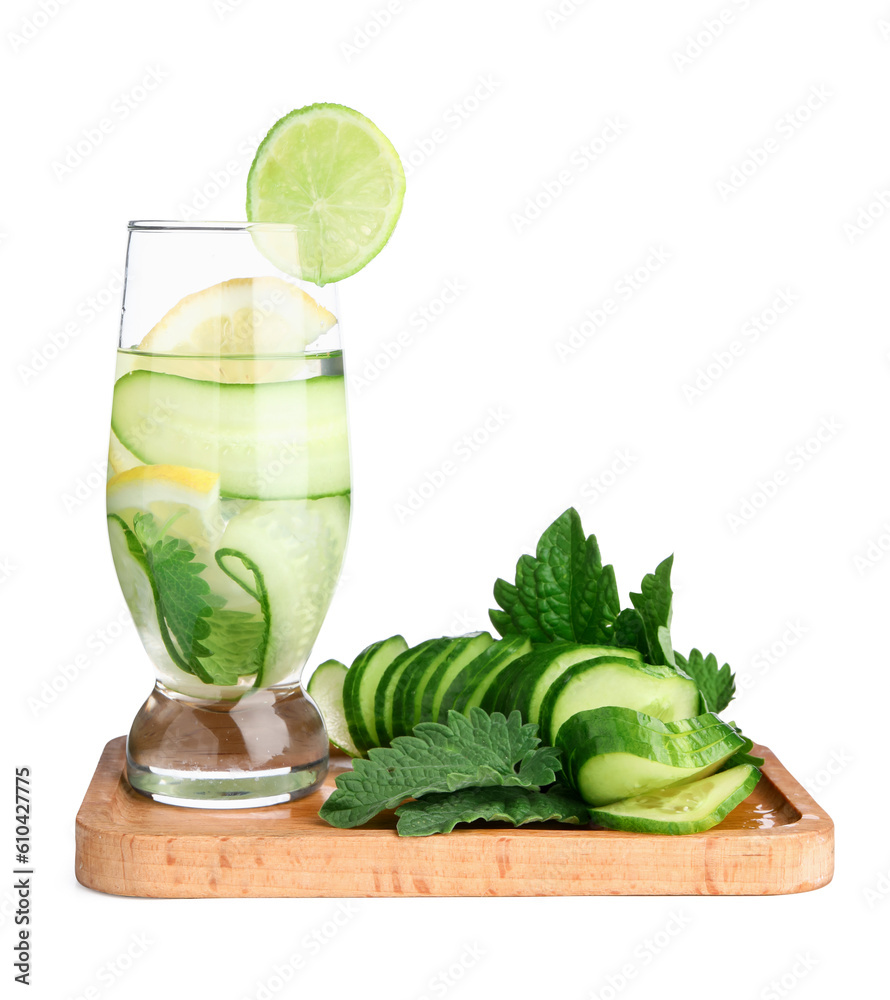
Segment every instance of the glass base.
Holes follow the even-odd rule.
[[[306,796],[320,787],[328,768],[328,740],[319,712],[298,686],[263,689],[245,695],[236,701],[204,701],[179,694],[158,683],[135,719],[127,740],[127,778],[134,789],[160,803],[197,808],[236,809],[278,804]]]

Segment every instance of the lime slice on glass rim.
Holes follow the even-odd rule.
[[[364,267],[386,244],[399,218],[405,190],[405,175],[395,148],[373,123],[360,113],[341,105],[321,103],[294,110],[274,124],[258,148],[247,180],[247,214],[257,247],[273,263],[287,274],[322,285],[348,277]],[[287,223],[298,228],[290,233],[263,228],[262,223]]]

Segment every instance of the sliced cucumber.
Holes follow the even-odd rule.
[[[350,505],[348,497],[330,497],[318,500],[253,502],[247,504],[227,523],[216,557],[219,566],[249,594],[255,595],[260,587],[268,603],[269,631],[262,668],[256,685],[269,686],[284,681],[298,672],[305,664],[329,606],[337,581],[346,543]],[[255,569],[246,566],[239,553],[249,558]]]
[[[544,741],[552,745],[564,721],[579,712],[606,706],[617,706],[637,710],[664,721],[691,718],[699,712],[699,690],[692,680],[682,677],[671,667],[646,664],[634,659],[610,655],[598,657],[577,663],[565,670],[551,684],[541,705],[538,721]]]
[[[374,711],[374,701],[377,687],[387,668],[397,656],[409,649],[403,636],[397,635],[372,644],[360,653],[349,669],[344,688],[344,703],[349,731],[353,741],[362,753],[381,745],[378,736]]]
[[[306,687],[307,692],[319,709],[324,721],[329,741],[336,747],[352,757],[357,757],[361,755],[351,738],[344,709],[344,685],[348,672],[344,664],[336,660],[329,660],[316,667]]]
[[[419,718],[423,695],[428,681],[442,663],[466,644],[466,637],[443,639],[440,645],[432,646],[414,660],[401,675],[396,686],[393,708],[393,737],[410,735]]]
[[[303,380],[253,384],[217,383],[139,369],[119,377],[114,389],[112,427],[121,444],[146,464],[171,464],[219,473],[221,493],[226,496],[254,499],[302,499],[345,494],[350,487],[344,380],[342,376],[321,376]]]
[[[409,649],[395,658],[385,671],[379,682],[375,693],[374,708],[376,729],[381,746],[388,746],[394,737],[393,725],[394,703],[396,695],[401,692],[400,681],[403,674],[417,657],[425,655],[430,649],[444,650],[451,639],[441,638],[426,641]]]
[[[717,825],[737,806],[753,792],[762,774],[754,765],[743,764],[687,784],[638,795],[602,808],[592,809],[590,813],[591,820],[599,826],[613,829],[655,834],[689,834],[707,831]]]
[[[486,632],[462,637],[449,654],[431,674],[423,690],[420,711],[415,723],[421,721],[438,721],[441,703],[445,693],[454,678],[458,675],[493,643],[492,636]]]
[[[574,664],[600,656],[617,656],[642,662],[642,657],[638,650],[596,645],[560,644],[554,648],[539,649],[524,665],[522,672],[510,690],[501,696],[506,703],[500,710],[517,708],[527,722],[539,723],[541,707],[548,691],[560,676]]]
[[[449,709],[466,714],[473,708],[481,705],[489,689],[496,681],[499,675],[514,662],[531,651],[532,647],[531,641],[523,636],[495,641],[453,678],[440,703],[437,721],[445,723]]]
[[[691,724],[677,723],[670,731],[657,719],[627,709],[610,706],[579,713],[567,722],[559,732],[556,745],[563,753],[563,762],[567,777],[585,801],[594,806],[600,806],[636,795],[704,777],[717,771],[737,752],[744,741],[733,728],[723,723],[711,724],[710,719],[688,720]],[[683,729],[693,736],[691,743],[684,741]]]

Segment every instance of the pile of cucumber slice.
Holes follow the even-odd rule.
[[[701,832],[717,824],[752,791],[761,774],[745,753],[752,746],[735,728],[703,710],[696,682],[670,666],[646,664],[637,650],[563,642],[535,646],[524,636],[494,640],[487,631],[459,637],[431,639],[410,648],[400,634],[375,643],[363,650],[350,667],[331,659],[315,670],[306,689],[322,711],[332,743],[352,756],[361,756],[411,732],[419,722],[445,722],[450,710],[466,713],[475,706],[507,715],[518,709],[524,721],[538,724],[543,741],[561,750],[565,778],[591,809],[591,820],[604,828],[675,834]]]

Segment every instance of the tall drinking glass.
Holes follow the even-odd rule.
[[[333,596],[345,549],[350,509],[350,483],[345,394],[335,285],[320,287],[287,276],[299,272],[300,228],[282,224],[133,222],[129,226],[126,277],[112,415],[107,492],[108,531],[119,582],[156,675],[155,687],[132,724],[127,743],[127,776],[134,789],[166,804],[222,808],[267,805],[307,795],[321,783],[327,770],[327,739],[320,714],[300,689],[299,678]]]

